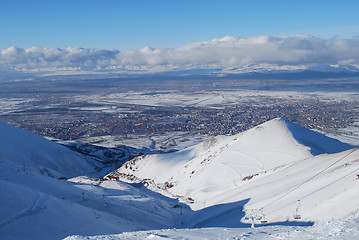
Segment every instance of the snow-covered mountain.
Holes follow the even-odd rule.
[[[55,177],[72,177],[87,174],[94,171],[104,165],[93,158],[86,157],[67,148],[58,144],[52,142],[31,132],[16,128],[0,121],[0,156],[2,160],[1,163],[2,165],[6,164],[8,168],[18,169],[20,168],[43,172]],[[0,171],[0,173],[8,172],[9,170],[5,170],[3,165]]]
[[[147,190],[140,185],[134,186],[125,183],[108,181],[86,177],[97,172],[104,164],[93,157],[86,156],[27,131],[16,128],[0,122],[0,187],[2,191],[0,195],[0,239],[61,239],[69,235],[78,234],[86,235],[113,234],[119,232],[176,227],[180,224],[178,208],[173,208],[178,202]]]
[[[193,186],[194,181],[212,188],[220,181],[227,178],[230,183],[234,179],[241,180],[246,177],[251,175],[300,160],[324,153],[335,153],[347,150],[354,147],[337,140],[307,129],[282,118],[277,118],[242,133],[231,136],[218,136],[192,147],[173,153],[147,156],[134,159],[128,162],[119,169],[117,173],[133,175],[140,179],[151,179],[159,183],[172,182],[174,185],[172,190],[179,187],[175,179],[179,179],[182,185],[185,178],[191,182],[191,186],[195,188],[199,186]],[[205,184],[202,178],[206,178]],[[190,190],[185,186],[186,191]]]
[[[89,178],[104,164],[89,156],[85,156],[29,132],[0,123],[0,186],[3,192],[0,196],[0,239],[60,239],[72,235],[95,235],[124,234],[111,236],[95,237],[91,239],[141,239],[186,236],[190,239],[201,238],[217,239],[241,236],[251,238],[247,230],[240,229],[227,232],[225,228],[232,227],[248,228],[253,222],[257,225],[270,225],[261,231],[252,231],[254,238],[270,236],[274,233],[284,236],[295,237],[294,230],[282,226],[316,225],[314,230],[297,230],[307,236],[324,233],[332,224],[325,223],[330,219],[335,219],[346,228],[358,222],[359,205],[357,200],[359,196],[359,149],[307,129],[281,118],[277,118],[237,135],[231,136],[219,136],[192,147],[176,152],[155,155],[139,156],[103,178]],[[199,228],[207,229],[187,230],[158,230],[172,228]],[[358,236],[359,232],[355,228],[348,236]],[[105,180],[117,177],[127,182]],[[67,239],[89,239],[73,236]],[[318,223],[322,223],[324,227],[318,228]],[[140,230],[148,232],[135,232]]]
[[[302,219],[309,222],[334,217],[343,217],[359,210],[359,206],[353,199],[353,195],[359,196],[359,191],[355,189],[356,169],[358,165],[359,152],[352,146],[307,129],[285,119],[277,118],[237,135],[231,136],[219,136],[193,147],[172,153],[141,157],[128,162],[110,175],[119,177],[125,181],[147,181],[151,188],[169,196],[175,196],[189,204],[194,211],[186,220],[189,226],[217,226],[221,222],[227,226],[238,227],[246,221],[240,222],[241,216],[254,214],[258,216],[267,215],[271,222],[281,222],[294,219],[293,212],[299,205],[303,214]],[[341,200],[347,202],[341,210],[332,211],[333,205],[337,203],[336,195],[340,195]],[[228,218],[227,213],[236,211],[237,218]],[[297,202],[305,197],[308,201]]]

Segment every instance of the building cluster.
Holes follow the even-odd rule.
[[[215,135],[236,134],[267,121],[276,117],[282,117],[295,122],[305,127],[330,132],[349,125],[357,120],[358,112],[358,102],[326,102],[314,100],[300,100],[302,101],[290,102],[280,101],[276,104],[267,105],[258,103],[248,104],[230,105],[223,108],[164,106],[152,106],[148,107],[133,105],[131,111],[107,113],[99,111],[67,111],[65,107],[43,115],[40,110],[37,115],[33,113],[25,118],[21,114],[5,116],[0,116],[0,120],[8,122],[14,122],[16,126],[28,129],[41,135],[59,138],[65,140],[109,135],[125,137],[135,134],[148,135],[172,132],[186,132],[194,134]]]

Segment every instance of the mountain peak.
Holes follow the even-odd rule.
[[[204,168],[213,170],[212,176],[222,177],[226,178],[226,174],[222,175],[220,169],[224,168],[223,173],[227,167],[236,169],[234,173],[242,176],[246,176],[278,167],[286,164],[290,164],[297,161],[325,153],[338,153],[355,147],[326,136],[320,133],[305,128],[284,118],[278,117],[246,131],[232,136],[218,136],[192,147],[173,153],[146,156],[140,159],[135,159],[127,163],[119,169],[118,173],[133,174],[135,168],[138,179],[156,179],[160,176],[161,179],[166,181],[179,171],[178,169],[183,169],[183,178],[191,176],[193,179],[195,174],[200,169]]]
[[[268,125],[281,123],[290,124],[295,124],[295,123],[289,120],[282,117],[278,117],[274,118],[257,126]]]
[[[322,170],[332,163],[331,159],[344,159],[348,162],[355,161],[357,153],[344,158],[355,151],[344,151],[355,147],[306,128],[284,118],[278,117],[246,131],[232,136],[219,136],[197,145],[180,151],[166,154],[146,156],[132,160],[111,174],[125,181],[147,181],[151,190],[166,192],[170,195],[179,197],[184,201],[190,203],[192,209],[201,214],[201,209],[220,204],[251,198],[248,204],[248,209],[259,209],[268,204],[269,197],[277,203],[276,198],[289,189],[294,188]],[[297,205],[297,200],[311,192],[313,188],[309,187],[295,192],[289,199],[285,199],[284,205],[292,201]],[[277,220],[286,215],[288,211],[292,212],[291,208],[282,211],[283,216],[273,214],[272,218]],[[204,210],[203,215],[206,219],[217,221],[217,215],[209,216]],[[344,176],[349,169],[337,167],[338,172]],[[313,207],[309,204],[306,214],[311,215]],[[319,205],[327,197],[324,194],[318,203]],[[337,172],[331,174],[333,179],[337,179]],[[317,187],[321,187],[328,182],[323,181]],[[327,210],[327,206],[323,207],[321,211]],[[348,182],[353,183],[353,176]],[[273,210],[268,207],[267,212]],[[228,209],[222,210],[227,213]]]
[[[343,143],[336,139],[331,138],[314,130],[308,129],[293,122],[281,117],[279,117],[271,120],[258,126],[269,128],[278,132],[276,133],[273,132],[274,136],[281,133],[286,135],[289,134],[298,144],[308,148],[312,156],[313,155],[317,155],[325,153],[336,153],[350,149],[355,147],[345,143]]]

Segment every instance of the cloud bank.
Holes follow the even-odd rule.
[[[239,69],[255,65],[300,68],[304,66],[329,65],[350,65],[359,68],[359,38],[345,39],[323,39],[308,35],[282,36],[271,36],[265,35],[244,38],[229,36],[208,41],[191,43],[174,48],[153,48],[147,47],[137,50],[130,50],[121,52],[117,50],[105,50],[87,49],[76,47],[70,47],[65,49],[53,48],[33,47],[24,49],[15,47],[11,47],[0,52],[0,68],[10,70],[62,69],[83,70],[114,70],[131,71],[135,70],[150,71],[159,71],[191,69]]]
[[[97,66],[108,66],[116,63],[116,58],[120,51],[86,49],[77,47],[70,47],[65,49],[34,47],[24,49],[15,47],[11,47],[0,52],[0,66],[11,69],[19,69],[23,68],[27,69],[42,68],[93,68]]]

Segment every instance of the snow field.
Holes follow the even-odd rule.
[[[232,202],[249,198],[253,199],[252,192],[246,194],[246,185],[251,185],[254,180],[265,179],[259,184],[255,185],[255,189],[259,192],[275,188],[265,194],[265,199],[276,196],[304,180],[305,174],[315,174],[312,170],[312,160],[305,161],[309,167],[303,167],[304,175],[299,171],[290,168],[291,164],[309,159],[318,154],[344,151],[353,147],[304,128],[283,119],[275,119],[243,133],[228,137],[220,136],[208,140],[200,144],[178,152],[166,154],[146,156],[145,158],[136,159],[121,167],[116,172],[135,175],[138,179],[152,179],[155,184],[163,186],[166,182],[174,184],[167,192],[168,196],[181,196],[193,198],[195,202],[190,206],[194,210],[199,210],[213,205]],[[270,178],[266,177],[271,171],[275,172],[279,168],[284,168],[276,178],[275,174]],[[227,192],[232,192],[236,197],[228,197]],[[298,173],[298,178],[287,177]],[[327,165],[325,161],[319,167]],[[295,173],[289,173],[292,169]],[[156,186],[151,189],[156,190]]]
[[[311,227],[289,226],[275,226],[257,227],[253,229],[243,228],[207,228],[185,229],[178,229],[156,230],[147,231],[127,232],[116,235],[107,235],[87,237],[79,236],[70,236],[64,239],[67,240],[141,240],[152,239],[159,240],[163,239],[184,240],[195,240],[199,239],[218,240],[225,240],[229,239],[244,240],[254,239],[258,240],[285,239],[301,240],[312,239],[318,239],[335,240],[339,239],[346,240],[355,240],[359,238],[359,230],[358,226],[359,222],[359,215],[354,215],[345,219],[331,219],[333,220],[318,223]]]
[[[358,239],[359,190],[357,186],[359,182],[359,150],[355,147],[307,130],[286,120],[278,118],[236,136],[219,136],[178,152],[140,157],[124,165],[112,174],[125,173],[146,181],[129,184],[119,181],[105,181],[89,177],[101,164],[33,134],[0,123],[0,159],[0,186],[4,194],[0,194],[0,239],[7,239],[126,239],[250,239]],[[257,228],[251,230],[251,213]],[[302,219],[294,219],[297,207]],[[265,219],[268,224],[260,224]],[[300,225],[314,226],[304,228]]]

